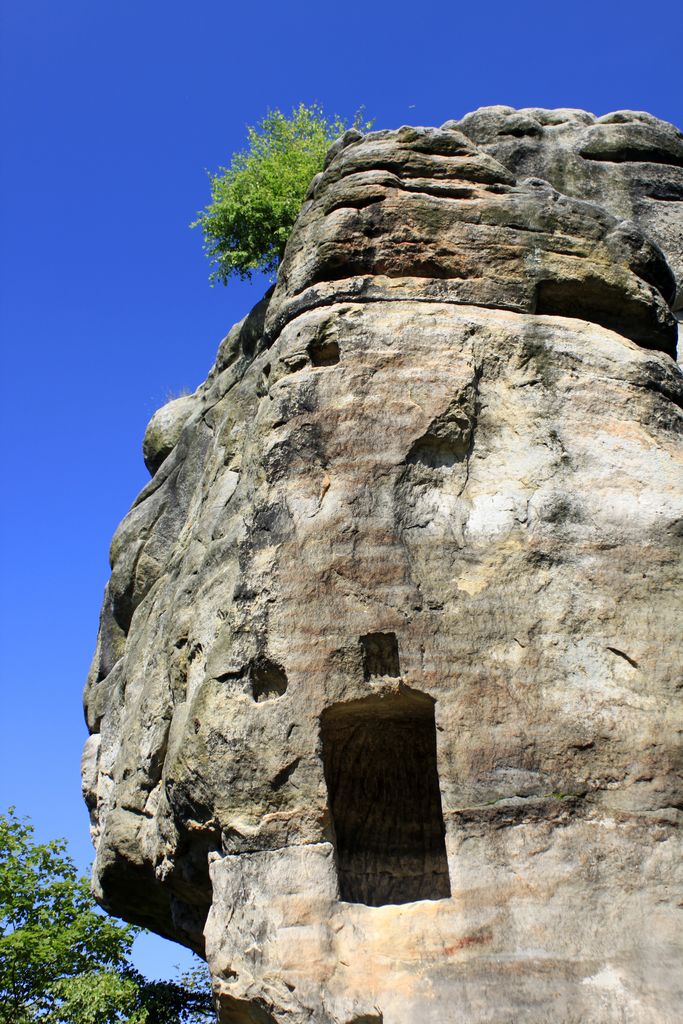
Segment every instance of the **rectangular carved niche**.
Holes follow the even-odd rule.
[[[366,680],[376,676],[400,677],[400,671],[398,643],[395,633],[372,633],[360,637],[363,662],[364,676]]]
[[[341,900],[375,906],[445,898],[451,896],[437,766],[434,700],[423,694],[405,690],[332,706],[322,715],[321,728],[323,759],[334,830]]]

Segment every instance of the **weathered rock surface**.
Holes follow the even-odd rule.
[[[564,194],[596,202],[615,217],[634,221],[662,248],[678,281],[677,309],[683,308],[683,216],[680,211],[683,200],[683,136],[675,127],[645,112],[619,111],[598,117],[581,110],[515,109],[500,105],[475,111],[458,122],[447,122],[448,126],[459,130],[517,175],[533,175],[546,179]]]
[[[118,530],[85,706],[92,734],[84,754],[84,787],[94,826],[96,893],[106,907],[193,947],[209,960],[223,1021],[289,1024],[489,1024],[675,1024],[681,1003],[681,707],[680,590],[683,573],[683,377],[674,360],[683,209],[681,134],[647,115],[487,109],[443,127],[345,135],[314,182],[287,249],[276,287],[226,338],[205,384],[152,419],[144,453],[155,475]]]

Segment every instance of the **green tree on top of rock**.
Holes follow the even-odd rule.
[[[75,865],[67,853],[64,839],[37,845],[34,841],[32,824],[10,812],[0,815],[0,1024],[190,1024],[201,1024],[215,1020],[205,970],[189,973],[176,982],[148,982],[129,961],[132,944],[139,929],[121,923],[99,912],[89,891],[87,879],[79,877]]]
[[[192,226],[202,226],[206,251],[213,266],[209,281],[226,284],[231,274],[248,279],[254,271],[275,272],[293,225],[312,179],[323,167],[325,156],[330,144],[350,127],[368,130],[372,124],[364,121],[361,109],[350,123],[338,117],[328,119],[319,106],[300,104],[288,117],[279,110],[270,111],[256,127],[248,127],[248,149],[234,154],[230,166],[210,176],[212,200]]]

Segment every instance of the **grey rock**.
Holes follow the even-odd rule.
[[[683,135],[676,127],[645,112],[619,111],[599,117],[580,111],[567,110],[547,111],[535,109],[515,110],[509,107],[487,107],[473,112],[459,121],[448,122],[448,128],[464,134],[516,175],[532,175],[546,179],[564,194],[595,202],[618,218],[632,220],[662,249],[678,282],[678,309],[683,301]]]
[[[677,286],[662,251],[632,222],[617,220],[596,204],[569,198],[538,178],[515,182],[508,171],[455,130],[403,128],[395,132],[373,132],[342,148],[316,183],[311,200],[306,204],[289,241],[266,323],[266,332],[275,336],[290,318],[328,302],[347,299],[359,302],[403,299],[463,303],[519,311],[577,316],[616,330],[643,344],[676,354],[676,327],[670,308]]]
[[[147,427],[143,440],[143,456],[146,465],[151,474],[155,474],[161,465],[178,443],[184,426],[188,419],[195,403],[192,395],[184,395],[170,401],[156,412]]]
[[[674,361],[675,237],[619,206],[627,161],[579,158],[601,169],[604,196],[567,192],[544,166],[515,158],[516,148],[540,138],[545,161],[556,129],[559,167],[571,146],[623,154],[642,134],[670,159],[677,131],[645,115],[488,108],[447,126],[345,135],[314,182],[288,245],[276,287],[225,339],[206,381],[183,407],[155,416],[151,480],[116,533],[97,649],[84,697],[91,735],[83,755],[83,780],[96,848],[94,892],[106,908],[186,944],[208,958],[222,1021],[262,1024],[486,1024],[675,1024],[681,1000],[681,959],[680,596],[683,571],[683,376]]]

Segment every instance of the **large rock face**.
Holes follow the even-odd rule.
[[[145,438],[145,457],[154,475],[114,537],[98,646],[85,697],[91,735],[84,754],[84,783],[96,843],[95,887],[102,904],[207,956],[224,1022],[344,1024],[675,1024],[683,1001],[681,898],[680,592],[683,539],[683,377],[675,362],[675,308],[682,278],[683,138],[671,125],[625,111],[599,119],[578,111],[516,111],[496,106],[436,129],[412,128],[343,137],[310,189],[273,291],[224,340],[208,379],[194,394],[157,413]]]

